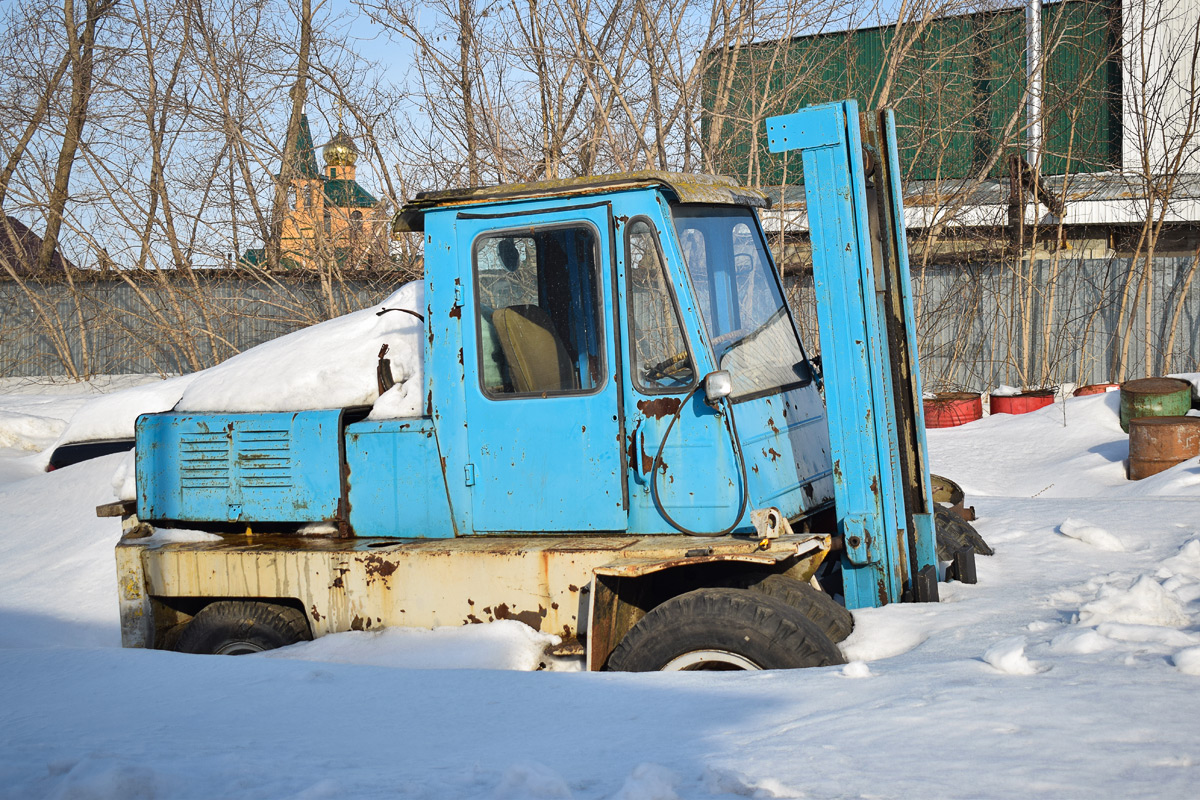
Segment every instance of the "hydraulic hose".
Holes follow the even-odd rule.
[[[739,468],[741,483],[741,498],[738,510],[733,523],[723,530],[716,532],[706,532],[689,529],[673,518],[660,501],[658,490],[658,471],[665,445],[676,422],[699,388],[704,384],[702,380],[689,391],[673,414],[659,445],[651,466],[650,485],[652,498],[657,508],[667,522],[677,530],[685,534],[698,537],[720,537],[728,535],[738,526],[745,512],[748,502],[748,477],[744,457],[738,436],[731,403],[727,397],[721,398],[725,403],[726,428],[730,435]]]

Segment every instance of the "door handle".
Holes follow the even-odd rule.
[[[647,477],[642,468],[644,457],[644,420],[639,420],[631,436],[631,444],[629,456],[630,466],[636,482],[643,485],[647,483]]]

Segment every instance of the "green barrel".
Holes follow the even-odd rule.
[[[1191,383],[1178,379],[1157,377],[1128,381],[1120,385],[1120,423],[1123,430],[1128,433],[1130,420],[1135,418],[1185,416],[1191,407]]]

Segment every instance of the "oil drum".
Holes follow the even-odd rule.
[[[1025,392],[1015,395],[991,395],[989,405],[991,414],[1005,413],[1010,414],[1022,414],[1034,411],[1052,404],[1054,400],[1054,391],[1050,389]]]
[[[1128,476],[1130,480],[1140,480],[1163,471],[1200,454],[1200,417],[1177,416],[1161,417],[1137,417],[1130,421],[1130,450]]]
[[[982,418],[981,394],[966,392],[939,392],[932,398],[927,398],[923,400],[925,428],[941,428],[958,426]]]
[[[1115,390],[1119,388],[1119,384],[1113,383],[1099,383],[1081,386],[1076,388],[1073,393],[1074,397],[1086,396],[1105,393],[1111,390]]]
[[[1186,381],[1170,378],[1155,377],[1128,381],[1121,384],[1120,413],[1120,423],[1123,431],[1130,432],[1130,420],[1145,417],[1170,417],[1186,415],[1191,407],[1191,384]]]

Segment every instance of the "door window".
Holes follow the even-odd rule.
[[[598,390],[605,374],[599,274],[599,246],[597,230],[585,224],[538,229],[532,228],[485,234],[475,241],[474,256],[480,384],[485,395],[495,398],[514,396],[580,394]]]
[[[657,393],[689,387],[694,383],[695,371],[670,288],[654,228],[646,219],[635,219],[628,225],[626,244],[626,268],[633,378],[636,387],[644,393]]]

